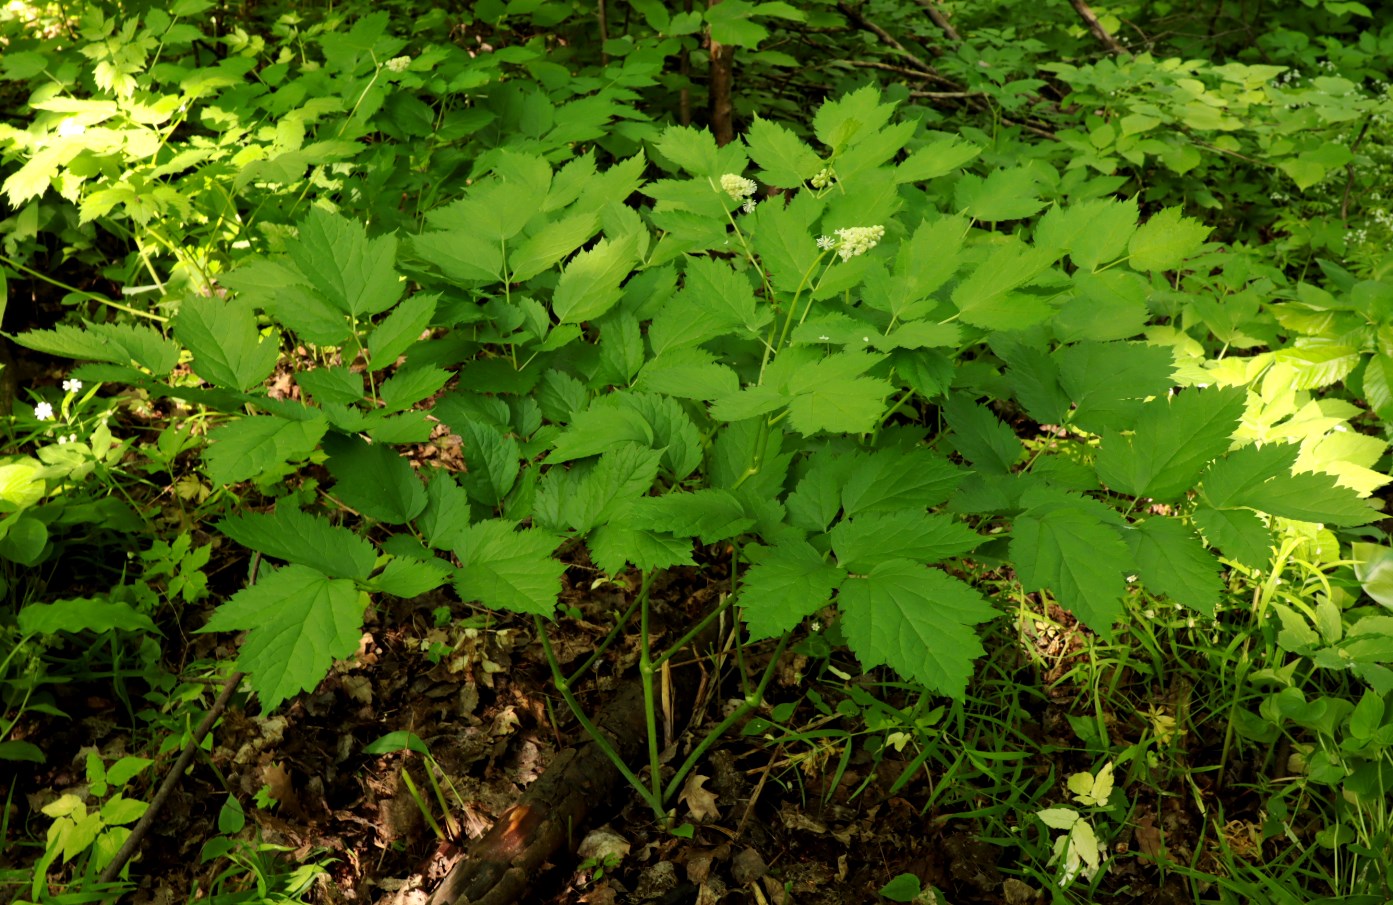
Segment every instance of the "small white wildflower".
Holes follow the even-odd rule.
[[[828,250],[832,249],[836,244],[836,240],[829,236],[823,235],[818,238],[816,242],[818,249]]]
[[[77,433],[74,433],[69,435],[67,439],[69,443],[76,443],[78,439]]]
[[[64,435],[60,435],[57,440],[58,445],[64,445],[68,443],[68,437]]]
[[[62,387],[64,391],[74,393],[78,392],[82,389],[83,385],[82,381],[73,377],[72,379],[67,379],[62,382]]]
[[[752,199],[747,199],[742,206],[742,210],[746,213],[753,213],[755,209],[756,205],[755,201]]]
[[[54,413],[52,405],[45,401],[37,404],[34,408],[34,415],[37,420],[44,421],[53,419]]]
[[[837,252],[843,261],[862,254],[874,247],[884,235],[884,227],[880,225],[866,227],[854,227],[835,230],[837,236],[836,247]]]
[[[411,56],[400,56],[387,61],[385,67],[393,72],[400,73],[405,71],[411,62]]]
[[[720,180],[721,189],[727,193],[730,197],[736,200],[742,200],[752,197],[758,189],[758,185],[753,180],[731,173],[727,173],[722,176]]]

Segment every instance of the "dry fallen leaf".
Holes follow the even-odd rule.
[[[708,781],[709,777],[697,774],[692,774],[685,784],[678,799],[687,804],[693,819],[699,823],[712,819],[719,819],[719,813],[716,804],[716,794],[704,788],[704,784]]]

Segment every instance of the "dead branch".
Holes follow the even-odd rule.
[[[1095,38],[1107,48],[1109,52],[1115,55],[1130,57],[1130,52],[1102,25],[1097,16],[1084,0],[1071,0],[1069,1]]]

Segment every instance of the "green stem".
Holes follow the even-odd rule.
[[[632,786],[655,813],[661,817],[663,813],[661,800],[655,800],[638,776],[630,769],[608,739],[588,717],[573,694],[570,684],[565,677],[553,650],[541,616],[533,616],[545,656],[552,670],[553,682],[577,720],[585,731],[626,780]]]
[[[723,612],[729,608],[733,600],[733,595],[726,595],[719,605],[709,613],[665,652],[655,660],[655,666],[659,666],[674,656],[707,628],[712,621],[720,617]]]
[[[613,643],[618,637],[624,628],[629,622],[641,600],[637,598],[622,615],[605,639],[595,648],[581,665],[567,679],[568,683],[574,684]]]
[[[676,794],[686,776],[696,765],[715,742],[721,738],[740,720],[762,704],[765,691],[777,668],[783,652],[789,641],[789,635],[781,638],[759,683],[753,692],[748,694],[738,707],[702,738],[700,742],[684,761],[669,783],[665,793],[665,798],[670,798]]]
[[[651,788],[651,803],[656,803],[655,814],[660,825],[666,825],[666,814],[662,807],[664,797],[662,793],[660,753],[658,740],[656,705],[653,681],[656,666],[651,656],[650,639],[650,612],[649,589],[651,582],[651,573],[644,572],[639,596],[640,612],[640,654],[639,669],[643,692]]]

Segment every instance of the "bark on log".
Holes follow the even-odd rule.
[[[428,900],[428,905],[507,905],[518,900],[542,866],[565,845],[568,849],[579,843],[579,835],[592,808],[608,800],[622,780],[618,771],[593,741],[560,751],[541,777],[531,784],[516,805],[503,814],[488,833],[471,843],[465,856],[457,863]],[[595,721],[622,757],[631,764],[643,751],[646,740],[642,690],[637,679],[630,679]]]

